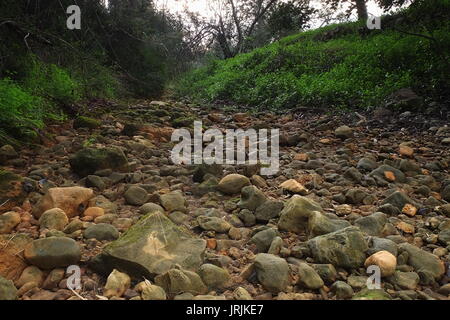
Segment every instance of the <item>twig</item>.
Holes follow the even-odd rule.
[[[87,299],[83,297],[74,290],[72,289],[70,289],[76,296],[82,300],[87,300]]]

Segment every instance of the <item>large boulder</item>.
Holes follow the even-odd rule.
[[[348,268],[358,268],[364,264],[366,257],[366,252],[368,249],[367,243],[362,232],[356,227],[349,227],[324,235],[316,237],[308,241],[308,245],[315,260],[320,263],[327,263],[332,264],[337,267]]]
[[[102,273],[108,273],[115,269],[121,270],[132,276],[138,278],[143,276],[148,278],[152,278],[157,275],[166,272],[178,264],[185,269],[190,270],[196,270],[203,263],[203,257],[206,247],[206,241],[201,239],[194,238],[189,232],[177,226],[161,212],[153,212],[143,217],[123,235],[117,240],[109,244],[104,248],[102,253],[95,257],[92,261],[92,267]]]
[[[33,209],[33,214],[35,218],[39,219],[43,213],[50,209],[58,208],[64,211],[68,218],[71,218],[80,214],[85,206],[86,207],[89,201],[94,195],[94,193],[92,189],[80,187],[67,187],[63,188],[50,188]]]
[[[321,206],[312,200],[308,198],[298,195],[294,195],[286,204],[284,208],[281,212],[280,217],[278,224],[278,229],[288,231],[299,233],[303,232],[307,230],[308,226],[309,219],[314,211],[322,212]]]
[[[104,148],[100,149],[94,148],[83,148],[72,156],[69,160],[70,166],[75,173],[83,177],[94,173],[99,170],[106,169],[121,171],[126,169],[128,165],[128,161],[123,151],[117,148]]]

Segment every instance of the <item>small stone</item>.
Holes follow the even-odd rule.
[[[298,266],[298,270],[299,278],[297,284],[305,288],[314,290],[322,288],[324,286],[324,282],[323,281],[319,275],[312,267],[305,263],[299,263]]]
[[[414,153],[414,149],[408,146],[404,145],[400,145],[399,149],[399,153],[404,156],[408,157],[412,157]]]
[[[268,229],[258,232],[250,239],[250,243],[254,243],[256,245],[258,252],[267,252],[269,249],[273,241],[278,234],[276,230],[272,228],[268,228]]]
[[[17,295],[18,295],[16,287],[15,287],[13,282],[4,278],[0,276],[0,300],[17,300]]]
[[[408,203],[403,207],[402,212],[403,213],[411,217],[415,216],[417,212],[417,208],[412,205]]]
[[[280,214],[280,213],[283,209],[284,205],[283,202],[279,201],[268,200],[258,207],[255,212],[255,216],[256,220],[264,222],[268,222],[270,219],[277,218]]]
[[[62,231],[68,223],[68,218],[65,212],[62,210],[58,208],[55,208],[45,211],[39,219],[40,228],[42,229],[46,228],[47,229],[52,229]]]
[[[164,213],[164,209],[159,205],[154,203],[146,203],[139,208],[139,211],[140,213],[145,215],[146,214],[152,213],[156,211],[159,212]]]
[[[353,137],[353,131],[350,127],[343,125],[345,126],[338,127],[335,131],[335,135],[336,137],[344,140]]]
[[[101,223],[97,224],[95,224],[90,226],[86,229],[84,233],[84,237],[87,239],[95,239],[100,241],[104,241],[105,240],[110,241],[118,239],[120,235],[119,231],[113,226],[109,224]]]
[[[183,212],[187,212],[187,204],[185,199],[183,195],[180,191],[174,191],[160,196],[161,205],[168,211],[170,212],[177,211]]]
[[[349,285],[346,283],[342,281],[337,281],[332,285],[331,290],[331,291],[335,293],[337,299],[347,299],[351,298],[354,294],[353,288]]]
[[[236,174],[229,174],[220,180],[217,189],[223,193],[232,195],[235,194],[239,193],[244,186],[246,186],[250,185],[250,180],[246,177],[242,175]]]
[[[258,280],[267,290],[273,293],[277,293],[286,289],[290,282],[289,271],[289,266],[285,260],[274,255],[264,253],[260,253],[256,255],[254,265]]]
[[[241,199],[238,203],[238,207],[242,208],[243,209],[247,209],[253,212],[267,201],[267,199],[264,193],[256,187],[254,186],[246,186],[241,189]]]
[[[130,186],[124,194],[124,198],[125,198],[127,204],[138,206],[140,206],[146,203],[148,199],[148,192],[144,189],[138,186]]]
[[[119,272],[118,270],[114,269],[108,277],[104,290],[103,295],[108,298],[113,297],[120,297],[124,294],[126,290],[130,288],[131,280],[127,274]]]
[[[227,270],[216,266],[212,264],[204,264],[200,267],[198,272],[204,283],[210,288],[223,288],[226,283],[230,280],[230,276]]]
[[[88,216],[96,218],[104,215],[105,214],[105,210],[103,208],[97,207],[90,207],[86,209],[83,214],[84,216]]]
[[[41,286],[45,278],[44,274],[40,269],[35,266],[30,266],[26,268],[25,268],[20,277],[15,283],[15,285],[19,288],[26,284],[27,283],[32,282],[36,283],[37,286]]]
[[[376,266],[380,267],[382,277],[386,277],[392,275],[395,271],[397,263],[397,259],[394,255],[387,251],[380,251],[376,253],[375,253],[366,259],[365,264],[364,264],[366,268],[372,265],[376,265]]]
[[[220,218],[214,217],[200,216],[197,218],[197,222],[198,222],[200,227],[205,230],[214,231],[222,233],[225,233],[229,231],[232,226],[227,222],[224,220]]]
[[[19,213],[12,211],[0,215],[0,234],[7,234],[11,233],[16,226],[21,222],[21,218]]]
[[[301,184],[294,179],[290,179],[282,183],[279,187],[290,192],[295,194],[306,195],[308,192],[308,190]]]
[[[147,284],[143,289],[141,294],[142,300],[166,300],[167,298],[166,293],[163,288],[155,285],[149,284]]]
[[[234,290],[233,295],[234,299],[237,300],[253,300],[252,296],[250,294],[245,288],[242,287],[238,287]]]

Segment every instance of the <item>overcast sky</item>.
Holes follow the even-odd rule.
[[[208,0],[157,0],[155,1],[160,7],[165,4],[170,11],[177,12],[182,12],[186,6],[190,11],[197,12],[204,16],[208,16],[212,14],[208,7]],[[382,15],[382,10],[377,6],[373,0],[368,0],[368,12],[373,15],[378,16]],[[320,1],[313,1],[315,2],[314,6],[317,6],[317,3],[320,3]]]

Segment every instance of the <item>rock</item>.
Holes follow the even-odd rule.
[[[308,245],[315,260],[321,263],[328,263],[338,267],[347,268],[356,268],[362,266],[366,257],[365,253],[368,248],[362,232],[357,227],[349,227],[328,234],[316,237],[308,241]]]
[[[101,191],[105,189],[106,187],[106,183],[104,179],[98,176],[94,175],[89,175],[86,177],[86,181],[85,185],[88,187],[96,188]]]
[[[282,183],[279,187],[287,191],[295,194],[306,195],[308,192],[308,190],[302,185],[294,179],[290,179]]]
[[[19,176],[11,172],[4,170],[0,169],[0,202],[2,211],[7,211],[18,205],[21,205],[25,199],[26,195],[23,185],[23,179]]]
[[[176,226],[172,221],[163,214],[159,212],[154,212],[144,216],[124,234],[117,240],[105,246],[101,254],[95,257],[92,261],[92,267],[102,273],[106,273],[115,268],[122,270],[135,277],[141,277],[152,278],[156,275],[161,274],[172,268],[176,263],[186,269],[195,270],[203,263],[203,257],[206,247],[206,241],[201,239],[195,238],[189,233],[180,227]]]
[[[237,216],[244,224],[244,226],[249,227],[254,226],[256,222],[256,218],[254,214],[249,210],[247,209],[242,209],[237,215]]]
[[[347,179],[356,183],[361,183],[363,175],[362,174],[359,170],[353,167],[351,167],[345,171],[343,176]]]
[[[171,269],[166,272],[155,277],[155,283],[164,289],[167,294],[171,295],[175,295],[186,292],[194,294],[203,294],[207,292],[207,288],[197,273],[179,268],[175,269]]]
[[[443,199],[448,202],[450,202],[450,184],[448,185],[441,191],[441,195],[442,199]]]
[[[332,283],[336,281],[337,276],[337,272],[333,265],[329,264],[313,264],[311,265],[314,269],[319,275],[324,282],[328,283]]]
[[[377,252],[382,251],[387,251],[394,255],[395,256],[397,256],[398,252],[397,244],[393,241],[388,239],[375,237],[371,237],[369,241],[369,245],[370,247],[367,254],[371,255]]]
[[[425,278],[429,275],[437,281],[445,272],[445,268],[443,263],[438,257],[415,246],[408,243],[401,243],[399,247],[400,252],[406,251],[408,254],[408,259],[407,263],[412,266],[419,275],[421,279],[421,283],[424,283]]]
[[[4,278],[0,276],[0,300],[17,300],[17,290],[13,282]]]
[[[284,206],[283,202],[279,201],[268,200],[265,202],[257,208],[255,212],[255,216],[256,220],[263,222],[268,222],[270,219],[277,218],[282,210]]]
[[[449,296],[450,294],[450,283],[446,283],[448,284],[445,284],[439,288],[438,293],[443,294],[441,295]]]
[[[316,236],[330,233],[350,226],[350,223],[348,221],[337,219],[331,219],[326,216],[320,212],[314,211],[311,215],[309,220],[308,227],[309,232],[311,237],[315,237]]]
[[[16,233],[14,236],[10,235],[0,235],[0,276],[10,280],[16,281],[20,276],[25,268],[28,266],[23,255],[23,252],[26,247],[32,240],[27,234]]]
[[[269,228],[268,229],[258,232],[250,239],[250,243],[254,243],[256,245],[258,252],[262,253],[268,251],[275,237],[277,237],[278,233],[275,229]]]
[[[203,264],[199,269],[198,273],[200,276],[204,284],[210,288],[223,288],[226,283],[230,280],[230,276],[227,270],[223,269],[212,264]]]
[[[396,191],[386,198],[382,203],[383,205],[386,204],[390,204],[394,206],[400,210],[400,212],[404,208],[407,203],[416,207],[420,206],[417,204],[412,200],[405,194],[403,192],[397,191]]]
[[[97,207],[89,207],[84,211],[83,216],[87,216],[95,218],[100,217],[105,215],[105,211],[103,208]]]
[[[389,252],[387,251],[380,251],[376,253],[375,253],[366,259],[364,266],[367,268],[372,265],[375,265],[379,267],[381,271],[381,275],[382,277],[386,277],[391,276],[395,272],[397,264],[397,260],[396,257]]]
[[[148,199],[148,192],[144,189],[138,186],[130,186],[124,194],[124,198],[125,198],[127,204],[138,206],[140,206],[146,203]]]
[[[74,120],[73,124],[73,128],[76,129],[82,128],[95,129],[101,126],[101,122],[95,119],[83,116],[79,116]]]
[[[12,211],[0,215],[0,234],[8,234],[12,232],[17,225],[21,222],[21,218],[19,213]]]
[[[418,274],[414,272],[407,272],[395,271],[393,275],[388,279],[390,283],[391,283],[397,286],[402,289],[407,290],[414,290],[416,289],[418,284],[419,284],[420,278]]]
[[[110,201],[102,195],[99,195],[89,200],[88,206],[91,207],[99,207],[103,209],[106,216],[108,214],[113,214],[117,213],[118,206],[114,203]]]
[[[286,204],[284,208],[281,212],[280,217],[278,224],[278,228],[281,230],[289,231],[297,233],[303,232],[307,230],[308,226],[309,219],[312,214],[312,212],[317,211],[322,212],[321,206],[312,200],[302,196],[294,195]]]
[[[227,222],[221,218],[204,216],[200,216],[196,219],[199,225],[203,230],[207,230],[214,231],[221,233],[225,233],[229,231],[232,226]]]
[[[439,233],[438,238],[441,243],[447,246],[448,245],[450,245],[450,229],[445,229],[447,230],[443,230]]]
[[[118,239],[120,235],[119,231],[113,226],[109,224],[101,223],[97,224],[95,224],[88,227],[84,232],[84,237],[87,239],[95,239],[100,241],[104,241],[105,240],[110,241]]]
[[[264,288],[273,293],[277,293],[286,289],[290,282],[289,270],[289,266],[285,260],[274,255],[264,253],[260,253],[256,255],[254,263],[255,268],[258,281],[262,284]]]
[[[319,275],[312,267],[305,263],[299,263],[298,266],[298,272],[299,278],[297,284],[305,288],[314,290],[322,288],[324,286],[324,282],[323,281]]]
[[[374,170],[368,175],[376,177],[375,176],[379,178],[384,179],[386,178],[385,172],[392,172],[395,178],[395,181],[400,183],[404,183],[406,182],[406,178],[405,174],[401,171],[391,166],[387,165],[381,165],[381,166]]]
[[[370,195],[363,190],[359,189],[350,189],[346,192],[345,196],[346,200],[345,201],[350,204],[358,205],[362,204],[364,199]]]
[[[68,218],[65,212],[59,208],[54,208],[49,210],[45,211],[39,219],[40,228],[42,229],[46,228],[47,229],[52,229],[62,231],[69,222]]]
[[[119,272],[118,270],[114,269],[110,274],[107,279],[106,286],[105,284],[103,295],[108,298],[113,297],[120,297],[124,294],[126,290],[130,288],[131,280],[127,274]]]
[[[238,287],[234,290],[233,295],[234,299],[237,300],[253,300],[252,296],[250,294],[245,288],[242,287]]]
[[[59,267],[64,267],[78,263],[81,258],[80,248],[77,242],[72,239],[65,237],[52,237],[35,240],[25,247],[24,255],[27,261],[31,264],[43,269],[51,269]]]
[[[249,179],[246,177],[242,175],[236,174],[229,174],[220,180],[217,189],[223,193],[231,195],[239,193],[243,187],[247,186],[251,184]]]
[[[411,111],[418,110],[422,107],[423,103],[423,99],[419,96],[413,91],[409,88],[402,88],[391,94],[387,99],[386,108],[390,109],[394,109],[402,111]]]
[[[57,269],[53,269],[48,275],[44,281],[44,282],[41,288],[50,290],[56,288],[63,278],[64,278],[65,274],[65,270],[61,268]]]
[[[20,277],[15,283],[15,285],[19,288],[26,284],[27,283],[32,282],[36,283],[37,286],[41,286],[45,278],[44,273],[38,268],[34,266],[30,266],[26,268],[25,268]]]
[[[139,208],[139,212],[144,215],[155,212],[159,212],[164,213],[164,209],[159,205],[154,203],[146,203]]]
[[[18,155],[14,148],[10,145],[3,145],[0,149],[0,164],[6,164],[7,160],[14,159],[18,157]]]
[[[167,298],[166,293],[162,287],[150,284],[147,284],[142,291],[141,296],[142,296],[142,300],[166,300]]]
[[[92,198],[94,194],[92,189],[85,188],[81,187],[67,187],[63,188],[52,188],[48,189],[47,193],[40,199],[38,203],[33,209],[33,215],[39,219],[44,212],[50,209],[58,208],[64,211],[68,218],[71,218],[80,214],[80,208],[87,207],[88,201]]]
[[[279,254],[283,248],[283,243],[284,245],[283,239],[280,237],[278,236],[273,239],[267,252],[268,253],[270,254],[279,255]]]
[[[337,299],[347,299],[351,298],[354,294],[353,288],[351,286],[346,283],[342,281],[336,281],[331,287],[331,291],[335,293]]]
[[[358,161],[357,168],[360,169],[368,171],[372,171],[375,170],[378,166],[378,164],[373,160],[369,158],[362,158]]]
[[[340,126],[342,127],[338,127],[335,131],[335,135],[336,137],[344,140],[353,137],[353,131],[350,127],[346,126]]]
[[[391,300],[391,299],[390,295],[386,293],[383,289],[368,289],[366,288],[359,292],[353,296],[352,300]]]
[[[355,226],[358,226],[362,232],[372,236],[377,236],[381,235],[382,232],[384,227],[388,221],[387,217],[384,213],[380,212],[376,212],[368,216],[359,218],[354,222]]]
[[[187,212],[187,204],[185,199],[180,191],[174,191],[167,194],[161,195],[160,198],[161,204],[167,211],[172,212],[174,211]]]
[[[267,201],[265,194],[256,187],[254,186],[246,186],[248,187],[243,187],[241,191],[241,199],[238,204],[238,208],[239,207],[243,209],[247,209],[253,212],[254,211],[263,204]]]
[[[100,149],[94,148],[84,148],[79,151],[70,157],[69,161],[71,169],[80,176],[84,177],[95,173],[96,171],[104,169],[110,169],[118,171],[125,170],[128,166],[128,161],[124,153],[120,149],[114,148],[104,148]]]
[[[215,177],[219,177],[223,174],[223,169],[222,165],[218,164],[207,164],[203,163],[203,164],[196,166],[195,171],[194,169],[193,180],[195,182],[200,182],[198,183],[205,181],[204,177],[209,174]]]

